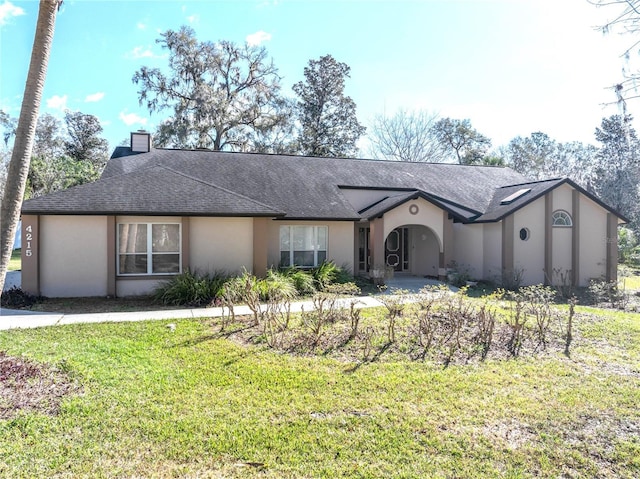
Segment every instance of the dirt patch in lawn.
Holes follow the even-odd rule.
[[[39,364],[23,358],[10,356],[0,350],[0,419],[10,419],[16,416],[21,412],[36,412],[51,415],[58,413],[62,398],[70,394],[79,393],[82,389],[68,375],[59,369],[46,365]]]
[[[68,314],[104,313],[115,312],[125,312],[167,310],[185,309],[187,307],[173,306],[169,306],[153,301],[152,297],[144,296],[139,297],[117,298],[94,297],[82,298],[41,298],[40,301],[29,309],[33,311],[54,312]]]

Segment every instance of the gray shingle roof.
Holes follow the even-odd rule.
[[[334,158],[323,158],[261,154],[157,149],[147,153],[111,158],[103,174],[103,178],[132,172],[138,169],[155,165],[165,165],[179,171],[188,171],[192,175],[211,183],[246,196],[285,212],[287,218],[326,218],[352,220],[360,218],[358,213],[341,193],[339,186],[418,190],[446,200],[451,206],[459,206],[464,210],[485,211],[496,187],[527,181],[521,175],[507,168],[486,167],[446,164],[412,163]]]
[[[154,166],[145,169],[122,175],[103,178],[93,183],[82,185],[45,196],[29,200],[24,203],[22,211],[28,214],[129,214],[208,215],[213,212],[221,216],[281,216],[283,212],[238,194],[162,166]]]
[[[384,213],[390,207],[419,196],[441,207],[459,221],[496,221],[558,185],[560,180],[534,183],[530,194],[507,205],[500,205],[500,200],[519,189],[528,180],[509,168],[427,163],[416,163],[244,153],[160,149],[134,154],[126,147],[118,147],[106,167],[100,181],[26,201],[22,212],[36,214],[118,214],[240,216],[266,216],[292,219],[357,220]],[[342,193],[342,187],[351,188],[397,190],[398,194],[358,212]]]

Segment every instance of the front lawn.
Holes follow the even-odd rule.
[[[73,386],[54,414],[27,410],[16,415],[6,409],[12,397],[0,394],[0,411],[8,418],[0,420],[0,477],[384,477],[639,477],[640,464],[640,315],[581,308],[570,359],[556,351],[508,360],[491,360],[443,368],[442,364],[399,359],[382,351],[374,361],[360,362],[327,355],[294,355],[270,350],[265,344],[241,342],[242,336],[219,333],[219,322],[190,320],[80,325],[0,332],[0,352],[55,366],[57,379],[63,372]],[[362,329],[371,315],[363,314]]]
[[[12,252],[11,258],[8,267],[8,271],[17,271],[21,270],[21,249],[13,249]]]

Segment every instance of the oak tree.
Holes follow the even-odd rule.
[[[228,41],[213,42],[197,40],[193,29],[183,26],[178,31],[166,30],[157,41],[168,52],[169,70],[166,74],[158,68],[143,67],[134,74],[133,82],[139,86],[138,96],[141,105],[145,104],[150,113],[169,111],[170,116],[159,125],[154,140],[157,145],[184,148],[222,150],[244,150],[249,145],[252,133],[257,130],[266,130],[282,121],[277,105],[280,87],[277,69],[268,58],[264,47],[251,46],[246,43],[240,46]]]
[[[447,118],[443,118],[435,123],[434,128],[436,136],[447,153],[448,156],[459,164],[464,164],[468,165],[477,164],[481,164],[491,145],[491,140],[487,137],[481,134],[471,126],[470,120],[466,119],[462,120]]]

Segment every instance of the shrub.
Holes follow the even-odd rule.
[[[625,308],[629,298],[625,291],[620,289],[615,281],[595,280],[591,280],[588,287],[588,292],[592,300],[596,305],[600,305],[604,303],[610,303],[612,307],[621,309]]]
[[[299,295],[310,295],[315,293],[316,291],[315,281],[313,275],[309,272],[293,266],[285,268],[282,268],[278,271],[292,281]]]
[[[163,282],[154,290],[153,296],[154,300],[167,305],[186,305],[201,306],[210,304],[217,298],[221,296],[221,289],[228,277],[228,275],[222,272],[216,272],[210,275],[209,274],[201,275],[188,270],[183,273],[175,276],[170,279]]]
[[[298,296],[298,290],[292,277],[288,276],[282,272],[271,269],[267,271],[267,277],[263,280],[259,281],[259,286],[261,290],[261,299],[266,300],[290,300]]]
[[[27,308],[39,302],[42,298],[30,294],[24,291],[20,287],[14,286],[8,290],[3,292],[0,297],[0,306],[7,308]]]
[[[317,267],[312,270],[312,274],[316,285],[316,289],[322,291],[330,284],[334,282],[338,274],[338,266],[334,262],[330,261],[325,261]]]

